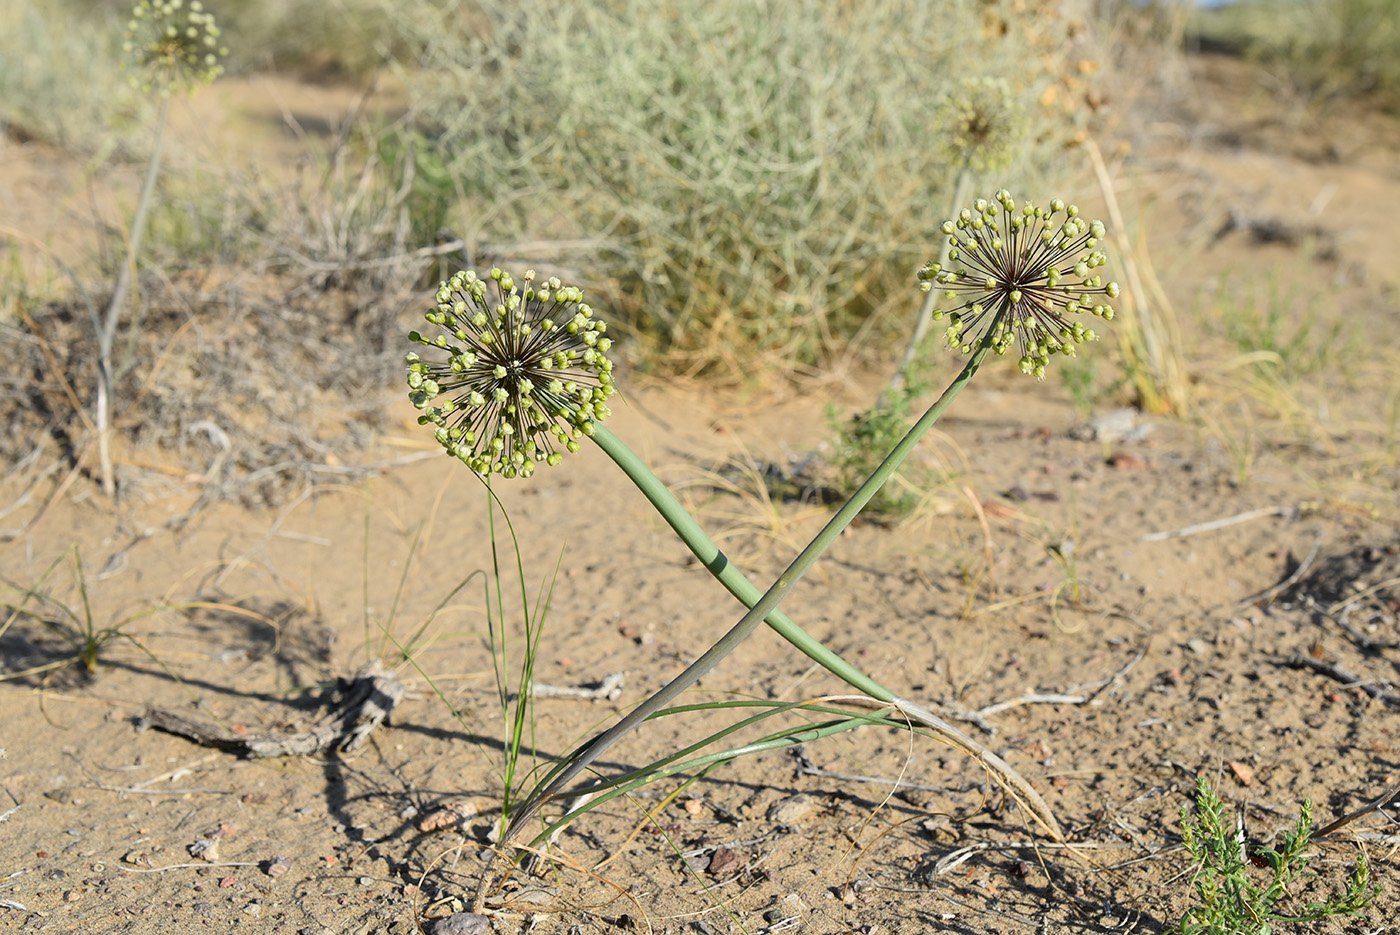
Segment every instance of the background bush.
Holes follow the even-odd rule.
[[[121,77],[122,13],[109,7],[94,8],[85,22],[80,9],[64,0],[8,0],[0,6],[0,132],[17,141],[35,139],[87,153],[100,146],[116,112],[129,110],[135,97]]]
[[[702,368],[742,355],[820,365],[834,352],[881,334],[882,312],[895,307],[902,330],[915,312],[912,271],[930,255],[937,226],[944,219],[955,170],[938,145],[938,107],[960,77],[1003,77],[1024,102],[1029,127],[1013,170],[977,186],[1024,186],[1056,173],[1074,127],[1074,95],[1062,86],[1070,20],[1051,4],[1002,19],[998,4],[899,0],[667,3],[644,0],[480,0],[465,13],[424,2],[400,21],[424,56],[406,75],[419,125],[435,141],[468,203],[459,234],[489,243],[602,236],[585,259],[636,334]]]
[[[1281,70],[1297,89],[1326,101],[1340,96],[1367,95],[1390,111],[1400,111],[1400,0],[1247,0],[1231,7],[1198,14],[1193,24],[1198,38],[1243,51]]]

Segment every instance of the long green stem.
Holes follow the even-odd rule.
[[[596,424],[593,438],[637,486],[707,570],[735,597],[748,608],[753,608],[764,595],[724,554],[699,524],[679,502],[669,489],[625,443],[603,425]],[[776,607],[765,619],[769,626],[800,651],[856,689],[885,702],[893,697],[891,692],[853,666],[808,633]]]
[[[679,675],[592,742],[581,754],[562,766],[543,788],[537,790],[520,808],[501,840],[507,844],[537,813],[544,802],[560,792],[615,743],[694,684],[743,642],[776,608],[779,603],[868,503],[972,378],[990,348],[985,340],[972,354],[962,371],[897,445],[875,471],[730,631]],[[839,659],[809,635],[785,616],[784,623],[769,621],[771,626],[798,648],[816,660],[818,651],[830,658]],[[842,661],[841,669],[859,675],[861,691],[868,686],[879,691],[881,700],[894,699],[893,694]],[[645,492],[652,482],[643,487],[645,476],[627,473]],[[667,513],[675,510],[661,510],[684,539],[686,536]],[[741,589],[725,584],[746,604]],[[717,547],[707,567],[720,559]],[[626,472],[629,465],[618,462]],[[721,572],[711,569],[718,578]]]

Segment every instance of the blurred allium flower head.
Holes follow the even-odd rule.
[[[979,172],[994,172],[1006,167],[1011,161],[1016,145],[1025,133],[1026,125],[1021,108],[1005,80],[988,77],[963,78],[941,106],[939,118],[940,130],[938,135],[947,161],[956,166],[965,166]]]
[[[1097,339],[1096,334],[1075,318],[1085,312],[1110,321],[1115,311],[1105,300],[1119,297],[1119,285],[1091,272],[1107,262],[1100,246],[1106,233],[1102,222],[1082,220],[1077,207],[1054,199],[1046,210],[1028,202],[1019,208],[1006,190],[1000,190],[992,203],[980,198],[971,210],[963,209],[956,220],[945,221],[941,230],[950,238],[949,269],[938,263],[927,264],[918,274],[923,291],[938,289],[944,300],[943,308],[933,311],[935,321],[947,317],[946,343],[967,355],[985,341],[1000,356],[1016,345],[1022,371],[1043,380],[1052,353],[1074,354],[1076,344]]]
[[[124,47],[127,56],[131,83],[145,92],[155,90],[167,97],[175,90],[193,91],[215,80],[224,71],[219,61],[229,51],[218,43],[220,32],[211,13],[205,12],[201,0],[140,0],[133,9],[127,25]]]
[[[424,318],[442,331],[432,338],[412,331],[410,341],[446,352],[446,360],[428,361],[415,352],[407,354],[409,397],[422,413],[419,424],[434,424],[437,441],[480,476],[529,477],[541,461],[554,466],[563,458],[560,450],[578,451],[580,437],[593,434],[593,424],[611,414],[605,402],[615,393],[606,326],[582,300],[582,291],[551,278],[535,287],[533,270],[525,272],[523,292],[510,275],[493,268],[487,281],[471,271],[460,271],[439,286],[435,307]],[[437,406],[432,403],[444,394],[450,397]]]

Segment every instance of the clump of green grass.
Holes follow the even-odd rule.
[[[500,761],[489,761],[502,789],[497,836],[505,831],[523,794],[522,786],[534,776],[538,756],[535,741],[535,678],[538,654],[559,569],[557,561],[549,575],[542,580],[532,599],[518,535],[507,511],[489,485],[483,485],[487,504],[491,563],[490,572],[475,571],[456,583],[438,602],[430,614],[409,633],[395,634],[395,620],[407,589],[409,575],[420,541],[416,536],[386,620],[377,624],[380,634],[378,658],[390,667],[412,667],[468,734],[479,731],[451,701],[422,664],[422,656],[436,638],[428,633],[435,620],[473,580],[480,578],[486,621],[485,647],[491,655],[498,710],[505,727]],[[374,659],[367,595],[365,601],[366,657]],[[367,512],[364,556],[367,589],[369,580],[370,544]],[[503,557],[497,511],[511,542],[509,552]],[[520,606],[518,617],[508,609],[513,588],[517,587]],[[514,564],[513,576],[505,567]]]
[[[1275,369],[1284,380],[1291,382],[1335,369],[1354,351],[1355,335],[1349,333],[1349,324],[1344,315],[1326,323],[1315,307],[1306,305],[1299,311],[1275,275],[1263,284],[1249,284],[1245,290],[1231,289],[1228,279],[1222,280],[1211,310],[1211,318],[1220,322],[1224,334],[1242,354],[1253,355],[1255,369]]]
[[[447,23],[424,7],[404,16],[404,28],[419,31],[424,71],[409,78],[420,126],[437,140],[468,201],[468,241],[556,240],[601,232],[605,239],[592,256],[579,257],[607,287],[627,327],[657,350],[676,352],[697,367],[727,366],[738,376],[777,359],[788,367],[819,363],[861,341],[888,336],[896,322],[870,328],[870,319],[896,307],[915,246],[935,239],[937,218],[926,206],[945,204],[966,148],[938,145],[944,120],[974,134],[990,130],[1017,156],[1013,178],[1059,174],[1064,120],[1053,121],[1033,102],[1054,79],[1031,51],[1033,40],[1014,22],[988,39],[973,6],[863,0],[850,4],[754,6],[729,0],[676,8],[636,2],[606,5],[578,0],[483,1],[471,17]],[[1020,100],[1028,114],[1016,133],[965,122],[966,113],[944,106],[967,74],[984,76],[982,88]]]
[[[1305,903],[1293,911],[1282,911],[1297,901],[1297,883],[1307,876],[1307,853],[1313,828],[1311,803],[1305,800],[1293,829],[1284,832],[1278,848],[1249,848],[1229,817],[1222,801],[1205,777],[1197,777],[1194,817],[1186,806],[1181,811],[1183,842],[1196,864],[1192,882],[1199,902],[1186,911],[1177,929],[1184,935],[1270,935],[1277,923],[1293,924],[1361,913],[1381,889],[1372,883],[1365,851],[1361,851],[1341,893]]]
[[[1212,433],[1219,435],[1240,468],[1253,457],[1256,415],[1280,420],[1299,441],[1331,447],[1333,429],[1328,415],[1341,397],[1337,391],[1355,380],[1358,363],[1370,356],[1362,341],[1365,330],[1343,315],[1330,322],[1319,311],[1320,298],[1289,294],[1275,274],[1264,280],[1237,281],[1226,277],[1196,315],[1207,329],[1223,338],[1228,357],[1212,369],[1215,376],[1212,386],[1200,394],[1199,416]]]
[[[136,642],[134,637],[123,631],[133,618],[128,618],[106,626],[99,625],[94,618],[88,594],[87,582],[78,548],[74,546],[51,564],[31,588],[6,588],[18,596],[18,601],[5,600],[0,604],[10,612],[0,629],[1,636],[19,619],[28,619],[39,623],[66,643],[72,651],[72,655],[54,662],[4,675],[4,679],[21,678],[80,662],[89,678],[97,673],[101,649],[116,638]],[[55,597],[48,587],[49,579],[65,558],[71,560],[71,575],[81,601],[76,608]]]
[[[71,654],[50,662],[18,671],[0,674],[0,681],[38,675],[80,664],[89,679],[99,673],[102,650],[118,640],[130,643],[176,681],[181,681],[152,650],[128,629],[137,621],[166,611],[210,608],[255,620],[277,630],[277,624],[263,615],[237,606],[198,601],[152,607],[124,616],[104,625],[94,613],[89,595],[88,580],[78,546],[74,544],[48,566],[33,585],[27,587],[9,586],[0,587],[0,592],[8,592],[14,598],[0,598],[0,606],[9,612],[0,623],[0,638],[21,618],[39,624],[67,644]],[[58,597],[50,579],[66,559],[69,565],[71,583],[81,601],[76,604]]]

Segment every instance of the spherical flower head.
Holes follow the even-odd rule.
[[[555,465],[610,414],[606,401],[615,393],[606,326],[583,301],[583,291],[552,278],[536,286],[534,270],[526,271],[521,285],[508,274],[493,268],[485,280],[472,271],[461,271],[439,285],[435,308],[424,315],[437,334],[409,333],[410,341],[434,350],[435,361],[414,352],[407,354],[409,397],[421,413],[418,423],[434,425],[437,442],[480,476],[529,477],[541,463]]]
[[[967,167],[979,172],[999,171],[1010,163],[1016,146],[1027,129],[1023,113],[1006,80],[985,77],[962,79],[940,107],[938,137],[946,160],[954,166]]]
[[[216,79],[224,71],[220,61],[229,51],[218,43],[220,32],[211,13],[206,12],[200,0],[140,0],[133,9],[127,25],[124,46],[132,84],[146,93],[154,91],[166,97],[176,90],[194,91]]]
[[[943,305],[932,313],[935,320],[947,319],[946,344],[967,354],[984,344],[1001,356],[1015,346],[1022,371],[1043,380],[1052,354],[1073,355],[1078,344],[1098,338],[1079,318],[1086,313],[1107,321],[1114,317],[1114,309],[1106,300],[1118,298],[1119,286],[1092,272],[1107,262],[1102,247],[1106,230],[1100,221],[1085,222],[1076,207],[1054,199],[1046,209],[1028,202],[1020,206],[1003,189],[990,201],[981,199],[941,226],[950,243],[948,267],[932,262],[918,273],[922,291],[938,290]]]

